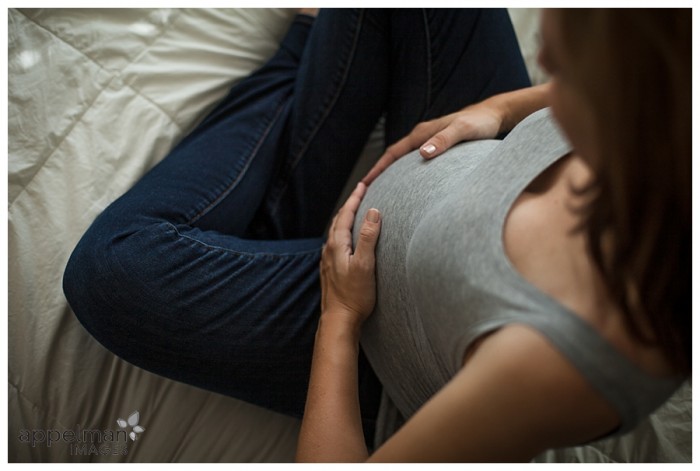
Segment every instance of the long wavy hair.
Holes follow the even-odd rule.
[[[594,109],[600,153],[593,164],[596,177],[590,185],[577,189],[578,193],[591,195],[590,202],[582,208],[584,216],[580,229],[587,232],[590,251],[615,301],[624,314],[627,327],[643,343],[659,346],[680,373],[691,372],[692,254],[691,244],[692,230],[691,124],[692,116],[692,22],[690,9],[627,9],[581,10],[566,9],[557,11],[563,47],[571,59],[576,84]]]

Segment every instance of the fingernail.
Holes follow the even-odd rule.
[[[421,149],[428,154],[433,154],[436,150],[436,146],[432,144],[428,144]]]
[[[366,217],[369,222],[376,223],[379,221],[380,215],[378,210],[373,208],[368,211],[368,212]]]

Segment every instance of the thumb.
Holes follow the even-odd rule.
[[[355,256],[368,261],[370,260],[374,261],[374,254],[380,231],[381,223],[381,215],[377,209],[372,208],[367,213],[361,228],[355,252]]]

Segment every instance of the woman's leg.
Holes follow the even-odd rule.
[[[407,134],[419,122],[447,114],[498,93],[529,86],[530,82],[508,13],[503,9],[476,10],[472,9],[371,9],[367,10],[321,10],[300,68],[295,94],[299,105],[292,117],[291,128],[297,138],[280,171],[274,178],[248,234],[256,238],[256,231],[279,238],[317,236],[321,234],[368,135],[380,114],[386,113],[385,140],[388,145]],[[306,84],[321,82],[328,66],[337,73],[322,91]],[[339,50],[329,48],[326,41],[340,30],[346,40]],[[319,111],[316,116],[305,111],[307,103]]]
[[[64,278],[65,293],[82,324],[104,345],[128,361],[156,373],[299,417],[303,410],[319,302],[318,265],[322,233],[337,198],[370,131],[392,97],[389,84],[399,87],[402,80],[413,80],[413,75],[399,76],[388,65],[397,39],[390,34],[392,12],[343,10],[322,13],[304,50],[310,20],[301,17],[292,27],[276,56],[264,67],[232,89],[228,97],[172,153],[95,221],[73,253]],[[361,406],[370,427],[378,396],[377,380],[361,357]],[[418,109],[425,105],[419,100],[412,101]]]
[[[294,87],[312,19],[300,16],[292,25],[277,54],[266,65],[234,87],[229,95],[160,163],[98,217],[75,248],[64,274],[64,292],[79,320],[96,339],[123,359],[160,375],[234,397],[299,418],[303,412],[320,301],[318,270],[322,240],[320,233],[311,238],[288,240],[250,240],[242,237],[290,143],[297,141],[289,125],[296,102]],[[362,411],[370,440],[381,388],[378,382],[363,358],[361,362]],[[331,50],[340,48],[347,41],[338,24],[334,31],[339,47],[325,37],[324,44]],[[313,86],[320,91],[327,87],[322,77]],[[347,21],[346,31],[356,27]],[[309,116],[318,112],[309,108]]]
[[[317,18],[302,58],[294,90],[294,105],[289,117],[287,151],[279,166],[247,235],[252,238],[271,238],[283,239],[322,236],[340,194],[372,130],[385,109],[389,95],[390,62],[389,12],[381,9],[322,9]]]
[[[530,81],[507,9],[401,9],[392,14],[391,29],[392,42],[391,69],[391,96],[388,102],[388,111],[386,125],[386,143],[390,144],[405,136],[417,123],[443,116],[496,94],[530,86]]]

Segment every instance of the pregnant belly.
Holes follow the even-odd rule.
[[[427,216],[439,212],[438,208],[452,195],[469,183],[470,174],[495,145],[495,141],[463,144],[433,160],[426,161],[416,152],[407,155],[392,165],[370,185],[358,211],[354,226],[353,235],[356,243],[364,215],[373,206],[382,212],[382,227],[376,251],[377,302],[373,313],[363,326],[362,346],[376,373],[389,395],[403,414],[408,417],[435,392],[449,377],[448,360],[437,357],[423,326],[425,312],[417,308],[416,293],[408,281],[408,256],[416,229]]]

